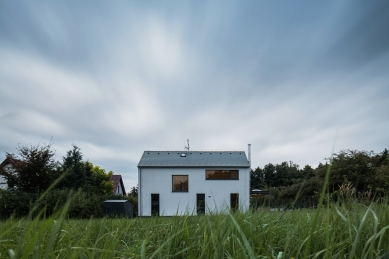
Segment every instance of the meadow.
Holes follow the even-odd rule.
[[[245,213],[221,213],[199,216],[156,217],[130,219],[116,218],[108,218],[84,220],[68,219],[66,215],[66,207],[51,217],[44,219],[37,217],[33,219],[10,219],[0,222],[0,258],[389,258],[389,207],[385,204],[371,204],[369,207],[355,203],[348,207],[334,205],[316,209],[306,209],[286,211],[270,211],[265,208]]]

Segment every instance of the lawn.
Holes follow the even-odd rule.
[[[51,218],[45,219],[10,219],[0,222],[0,258],[382,258],[389,258],[389,207],[385,204],[365,206],[356,203],[350,207],[332,206],[314,210],[310,209],[271,212],[265,209],[243,213],[222,213],[200,216],[158,217],[129,219],[109,218],[84,220],[66,219],[65,209]]]

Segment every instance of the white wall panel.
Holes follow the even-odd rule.
[[[196,193],[205,193],[206,213],[210,211],[224,211],[230,208],[230,193],[239,193],[239,206],[241,210],[247,210],[249,206],[249,168],[239,169],[239,180],[205,180],[205,168],[201,169],[195,168],[141,168],[139,172],[139,216],[151,216],[151,194],[159,194],[160,200],[160,214],[165,216],[189,214],[196,214]],[[172,175],[188,175],[188,192],[172,192]]]

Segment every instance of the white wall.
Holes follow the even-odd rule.
[[[7,186],[5,178],[1,175],[0,176],[0,189],[5,189],[9,186]]]
[[[123,195],[123,192],[120,181],[119,183],[116,190],[116,194]]]
[[[6,180],[1,174],[0,177],[0,188],[3,189],[7,189],[8,187]],[[7,171],[13,170],[13,166],[12,165],[8,163],[9,164],[7,164],[2,168]]]
[[[151,194],[159,194],[160,211],[160,215],[170,216],[171,215],[182,215],[188,213],[196,214],[196,193],[205,193],[206,211],[224,211],[230,207],[230,193],[239,193],[239,206],[241,210],[247,210],[249,206],[249,181],[250,177],[249,168],[239,169],[239,180],[205,180],[205,169],[189,168],[143,168],[138,170],[139,196],[139,216],[151,216]],[[172,192],[172,175],[188,175],[188,192]]]

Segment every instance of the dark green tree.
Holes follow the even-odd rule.
[[[65,175],[61,183],[61,187],[69,189],[73,189],[76,190],[85,186],[86,182],[86,177],[85,164],[82,160],[83,156],[80,150],[77,146],[73,145],[73,149],[68,151],[66,156],[63,159],[62,165],[62,169]]]
[[[128,196],[135,197],[139,196],[138,195],[138,185],[132,187],[130,193],[129,191]]]
[[[309,179],[315,176],[315,171],[310,165],[306,165],[303,169],[300,170],[300,178],[305,179]]]
[[[59,175],[59,163],[54,158],[55,152],[51,148],[52,143],[45,145],[39,145],[35,146],[31,145],[18,146],[17,151],[18,156],[14,156],[15,161],[14,170],[6,170],[0,169],[2,174],[8,182],[9,187],[17,189],[18,191],[30,193],[35,192],[40,192],[45,190],[52,185]]]
[[[274,187],[284,186],[288,186],[292,183],[291,180],[293,175],[295,175],[297,176],[296,172],[298,172],[298,168],[294,168],[292,162],[290,162],[290,166],[287,162],[283,162],[280,164],[276,164],[275,169],[276,171],[275,176]]]
[[[373,180],[376,172],[376,166],[373,162],[374,153],[372,152],[353,150],[343,150],[335,154],[329,159],[332,164],[331,170],[330,181],[330,187],[333,190],[338,190],[340,185],[347,181],[347,182],[351,182],[354,187],[360,192],[372,189],[374,184]]]
[[[273,164],[269,163],[270,164],[265,165],[263,169],[264,182],[265,182],[268,187],[274,187],[276,182],[275,175],[275,166]]]
[[[264,187],[266,185],[264,181],[263,170],[259,167],[258,167],[253,170],[251,170],[250,181],[250,185],[251,189],[260,189]]]

